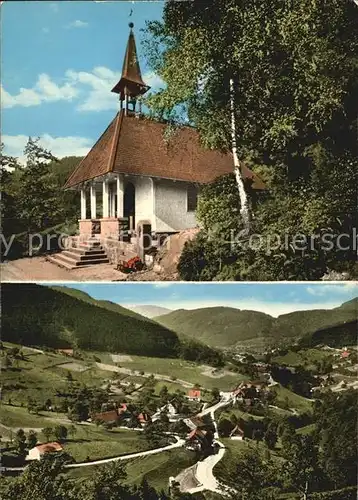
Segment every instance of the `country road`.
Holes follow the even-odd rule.
[[[218,439],[217,423],[215,419],[215,412],[220,408],[227,406],[231,402],[232,398],[231,393],[227,393],[221,392],[221,400],[213,406],[205,408],[198,416],[204,416],[210,414],[215,428],[214,441],[218,446],[218,449],[216,453],[208,456],[204,460],[197,462],[194,472],[195,478],[200,485],[189,489],[185,492],[192,494],[206,490],[209,490],[221,495],[226,496],[227,494],[227,488],[226,488],[218,482],[213,473],[213,470],[216,465],[223,457],[225,453],[225,447]]]

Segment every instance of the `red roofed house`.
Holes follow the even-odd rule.
[[[146,413],[140,413],[137,417],[137,419],[139,423],[142,427],[144,426],[151,421],[151,420],[150,416]]]
[[[47,443],[38,445],[31,449],[29,451],[26,457],[27,462],[28,461],[33,460],[40,460],[44,454],[49,453],[59,452],[63,451],[63,447],[57,442],[51,442]]]
[[[138,244],[140,238],[135,239],[136,236],[155,233],[159,243],[161,234],[169,234],[197,226],[195,212],[198,192],[201,186],[211,182],[219,176],[233,172],[233,156],[214,150],[206,150],[200,144],[198,132],[191,126],[179,126],[166,140],[167,124],[145,117],[141,112],[140,97],[151,88],[142,79],[137,53],[132,22],[130,32],[123,65],[121,78],[111,91],[119,95],[119,111],[87,155],[74,170],[67,180],[65,189],[81,191],[81,217],[79,225],[81,239],[95,236],[102,241],[121,241],[123,249],[124,236]],[[259,177],[243,165],[242,172],[245,182],[252,190],[259,191],[265,190],[265,186]],[[100,214],[97,205],[99,199],[101,208]]]
[[[188,393],[188,399],[192,401],[196,401],[200,402],[201,400],[201,392],[200,390],[191,389]]]
[[[341,354],[341,358],[345,359],[349,357],[350,354],[348,350],[346,349],[348,348],[344,348]]]
[[[189,433],[186,438],[186,447],[191,450],[199,450],[206,446],[208,441],[206,439],[207,431],[196,428]]]
[[[94,423],[96,421],[108,423],[115,423],[119,420],[120,416],[123,411],[115,409],[107,411],[96,413],[92,415],[91,419]]]

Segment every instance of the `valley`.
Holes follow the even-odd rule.
[[[358,352],[350,333],[350,307],[343,305],[338,318],[347,317],[342,338],[331,333],[337,326],[327,326],[328,320],[324,318],[323,327],[309,333],[300,325],[301,334],[266,348],[240,349],[237,344],[220,348],[207,345],[198,328],[196,337],[188,338],[189,327],[183,318],[181,333],[106,300],[97,301],[88,295],[69,288],[20,285],[21,290],[5,285],[3,290],[5,326],[1,348],[2,372],[1,376],[2,402],[0,407],[2,467],[5,484],[16,484],[34,467],[50,460],[61,460],[62,474],[72,489],[93,479],[93,474],[108,474],[110,469],[120,471],[126,488],[145,488],[147,484],[171,498],[215,499],[235,497],[237,468],[270,467],[264,474],[278,474],[275,498],[298,500],[297,490],[279,479],[279,471],[289,455],[294,456],[293,439],[300,450],[317,438],[339,422],[339,417],[325,420],[326,411],[340,412],[351,407],[357,385]],[[212,317],[204,310],[201,322],[212,324]],[[246,322],[247,331],[255,335],[255,323]],[[233,325],[236,312],[228,311],[228,324]],[[247,481],[252,471],[248,469],[239,481]],[[313,311],[315,319],[304,322],[317,326],[317,314]],[[352,441],[351,419],[346,438]],[[339,457],[336,441],[329,444]],[[225,315],[223,311],[218,322],[223,325]],[[314,342],[317,330],[319,340],[327,343]],[[145,353],[147,340],[150,344],[149,352]],[[352,485],[341,482],[343,489]],[[97,322],[99,317],[103,322],[103,327]]]

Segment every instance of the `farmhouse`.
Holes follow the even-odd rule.
[[[188,391],[188,396],[187,396],[190,401],[195,401],[200,402],[201,400],[201,391],[199,390],[192,389]]]
[[[65,185],[65,189],[81,191],[81,218],[79,222],[80,238],[85,239],[93,236],[102,241],[121,242],[120,248],[129,248],[128,244],[143,248],[145,239],[150,241],[152,246],[159,246],[164,236],[197,226],[195,212],[199,188],[220,176],[234,171],[232,155],[205,149],[201,146],[198,133],[192,126],[181,126],[171,130],[167,123],[157,121],[143,115],[141,105],[141,97],[151,88],[143,81],[138,59],[132,22],[124,59],[121,78],[111,91],[119,96],[119,111],[87,155],[70,175]],[[242,172],[248,191],[260,192],[266,188],[261,179],[243,164]],[[114,259],[112,253],[109,258]]]
[[[25,459],[25,460],[29,461],[34,460],[39,460],[47,453],[54,453],[63,451],[63,447],[57,442],[51,442],[47,443],[38,445],[31,449],[29,451]]]
[[[139,424],[143,427],[150,422],[151,422],[151,417],[146,413],[141,413],[137,416],[137,420]]]
[[[196,428],[189,433],[186,438],[186,448],[194,451],[201,450],[207,446],[208,446],[207,437],[207,431],[200,429]]]

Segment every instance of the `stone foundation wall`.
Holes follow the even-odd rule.
[[[92,234],[92,220],[90,219],[82,219],[80,220],[79,221],[79,232],[82,238],[83,237],[90,237]]]

